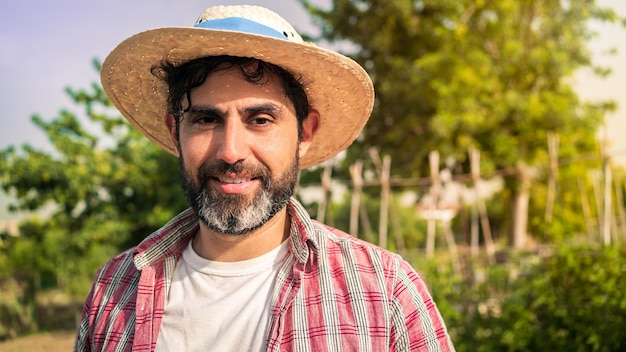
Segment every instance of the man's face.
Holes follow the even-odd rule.
[[[260,227],[285,207],[296,186],[299,170],[298,162],[302,146],[308,149],[308,142],[300,143],[298,137],[298,125],[293,106],[285,95],[277,78],[273,76],[262,86],[245,80],[238,68],[210,73],[203,85],[191,91],[190,98],[191,106],[181,119],[178,136],[179,156],[183,190],[188,201],[201,220],[209,229],[222,234],[245,234]]]

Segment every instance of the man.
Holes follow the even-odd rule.
[[[191,209],[184,211],[137,246],[108,261],[99,271],[86,301],[74,349],[78,351],[404,351],[454,351],[443,321],[420,276],[398,256],[312,220],[293,196],[300,170],[323,162],[346,148],[358,136],[373,107],[373,87],[367,73],[351,59],[302,41],[290,24],[265,8],[245,6],[207,8],[194,27],[162,28],[140,33],[121,43],[104,61],[101,80],[107,95],[124,116],[153,142],[179,157],[182,187]]]

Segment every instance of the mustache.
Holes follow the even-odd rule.
[[[244,174],[250,177],[260,179],[263,183],[268,182],[271,178],[271,174],[268,168],[259,163],[239,161],[233,164],[228,163],[221,160],[202,164],[198,171],[198,178],[201,184],[206,184],[211,179],[219,175],[234,174]]]

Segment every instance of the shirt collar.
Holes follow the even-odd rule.
[[[199,229],[198,219],[193,209],[187,209],[179,214],[158,230],[149,236],[134,249],[134,263],[138,270],[142,269],[173,255],[179,257],[187,244]],[[288,203],[287,209],[291,219],[290,235],[291,241],[291,251],[297,262],[304,264],[308,261],[311,249],[316,251],[318,247],[312,235],[315,228],[310,217],[302,205],[292,197]]]
[[[304,264],[308,261],[311,251],[317,251],[318,246],[313,235],[314,231],[315,231],[313,223],[309,215],[301,204],[296,200],[292,198],[288,205],[288,212],[291,218],[291,246],[292,252],[297,262]]]
[[[197,216],[191,208],[180,213],[161,228],[149,236],[136,247],[134,251],[134,263],[138,270],[157,262],[162,261],[166,258],[173,255],[180,255],[188,242],[198,230],[199,225]]]

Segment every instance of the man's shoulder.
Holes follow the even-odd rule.
[[[392,296],[395,288],[399,285],[412,285],[416,282],[421,282],[421,278],[412,266],[399,254],[395,253],[369,242],[355,237],[333,227],[313,221],[314,234],[312,238],[315,242],[313,254],[312,269],[317,275],[329,275],[328,280],[334,282],[344,282],[359,283],[357,286],[378,292],[385,292],[388,297]],[[344,287],[340,285],[334,285],[335,288]]]
[[[317,221],[312,220],[315,231],[316,239],[320,246],[328,249],[345,247],[358,252],[368,253],[371,255],[375,255],[386,261],[394,262],[402,259],[402,257],[398,254],[385,249],[374,244],[358,238],[343,231]]]
[[[100,267],[97,277],[97,281],[107,281],[116,276],[131,276],[138,271],[134,264],[134,255],[136,252],[136,247],[132,247],[111,258]]]

